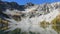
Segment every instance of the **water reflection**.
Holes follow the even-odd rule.
[[[12,31],[3,32],[8,29],[9,29],[8,26],[8,22],[10,21],[0,19],[0,34],[39,34],[41,33],[31,32],[32,31],[26,32],[21,32],[21,29],[18,29],[18,28]],[[54,19],[53,19],[51,23],[44,21],[42,21],[40,25],[42,25],[40,27],[44,28],[44,29],[48,27],[46,26],[53,25],[51,26],[53,30],[54,28],[54,31],[55,31],[59,34],[60,34],[60,16],[58,16]],[[49,34],[51,34],[50,32]],[[46,31],[45,30],[45,32],[46,32]],[[53,33],[54,33],[54,32],[53,32]]]

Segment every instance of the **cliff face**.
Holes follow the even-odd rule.
[[[57,31],[60,32],[60,30],[59,30],[60,28],[59,28],[60,25],[59,26],[57,26],[57,22],[56,21],[58,21],[58,23],[60,24],[60,21],[57,20],[56,18],[57,18],[57,16],[60,16],[60,2],[52,3],[51,4],[48,4],[49,3],[41,4],[41,5],[36,5],[36,4],[28,3],[26,5],[19,5],[17,3],[14,2],[3,2],[3,1],[0,1],[0,17],[1,19],[0,19],[0,24],[2,24],[2,25],[0,25],[2,30],[5,30],[5,31],[11,31],[12,30],[12,31],[15,30],[16,28],[21,29],[22,32],[25,32],[26,31],[29,34],[30,31],[32,33],[32,32],[36,32],[36,34],[39,33],[39,34],[57,34],[56,30]],[[52,31],[50,32],[50,31]],[[55,19],[55,20],[54,19]],[[3,25],[4,24],[4,25]],[[55,26],[54,26],[55,25]],[[52,33],[51,33],[52,32]]]

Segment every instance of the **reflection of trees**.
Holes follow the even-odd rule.
[[[46,28],[49,24],[49,22],[43,21],[41,22],[40,23],[40,24],[42,28]]]
[[[52,21],[52,25],[53,23],[52,28],[60,34],[59,31],[60,33],[60,16],[58,16],[53,20]]]
[[[14,30],[9,32],[8,34],[21,34],[21,29],[18,29],[18,28]]]
[[[0,18],[0,30],[4,30],[8,29],[8,20],[5,20]]]

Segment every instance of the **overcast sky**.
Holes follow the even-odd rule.
[[[16,2],[21,5],[23,5],[29,2],[31,2],[35,4],[37,4],[48,3],[56,2],[60,2],[60,0],[2,0],[5,1],[12,2],[12,1]]]

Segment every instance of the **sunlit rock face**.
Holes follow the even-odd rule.
[[[17,3],[13,2],[4,2],[0,1],[0,7],[1,5],[0,12],[0,30],[4,30],[4,32],[6,32],[11,31],[8,33],[13,34],[13,33],[16,34],[14,33],[19,34],[60,34],[60,2],[53,3],[49,4],[47,3],[38,5],[30,3],[28,3],[25,5],[18,5]],[[4,10],[3,11],[3,9],[4,9]]]

